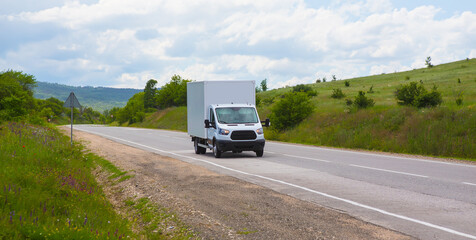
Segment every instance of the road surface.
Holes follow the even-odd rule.
[[[282,193],[323,206],[345,212],[360,219],[422,239],[476,239],[476,165],[384,154],[378,154],[281,143],[267,141],[265,148],[265,155],[259,159],[252,151],[239,154],[225,153],[217,160],[209,150],[205,155],[196,155],[193,150],[193,144],[186,133],[162,130],[98,126],[94,125],[75,125],[73,130],[79,130],[99,135],[118,142],[205,167],[218,173],[228,175],[269,188]]]

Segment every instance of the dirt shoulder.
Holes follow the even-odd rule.
[[[412,239],[407,236],[354,218],[344,213],[329,209],[304,201],[228,176],[217,174],[202,167],[183,162],[178,160],[117,143],[98,136],[82,132],[76,130],[75,135],[76,139],[80,139],[87,148],[111,162],[121,169],[131,172],[134,176],[127,180],[115,185],[109,185],[105,179],[98,177],[98,181],[102,184],[106,194],[117,210],[124,215],[124,202],[129,199],[149,198],[150,202],[169,209],[176,214],[178,218],[192,229],[200,238],[209,239]]]

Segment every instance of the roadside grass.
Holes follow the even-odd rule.
[[[71,146],[67,137],[61,134],[55,129],[18,123],[9,123],[0,127],[0,239],[119,239],[136,236],[131,229],[130,223],[115,212],[112,206],[107,200],[91,173],[94,163],[90,155],[83,155],[81,146]]]
[[[116,213],[112,205],[107,199],[100,186],[96,181],[92,171],[98,167],[109,175],[110,184],[116,184],[132,177],[129,173],[118,168],[105,159],[84,150],[82,146],[77,144],[71,146],[69,139],[54,128],[38,126],[20,123],[7,123],[0,126],[0,239],[192,239],[193,233],[172,213],[164,208],[160,208],[149,202],[146,198],[135,201],[126,201],[126,207],[136,209],[139,214],[135,216],[126,210],[128,216],[122,216]],[[173,230],[168,228],[174,226]]]
[[[130,125],[132,127],[155,128],[163,129],[167,129],[181,131],[187,131],[187,108],[183,106],[181,107],[173,107],[162,110],[158,110],[158,111],[148,115],[144,121],[139,123],[135,123]]]
[[[284,132],[278,132],[270,129],[265,132],[267,139],[313,145],[319,145],[346,148],[353,148],[391,152],[466,159],[475,161],[476,151],[476,113],[467,109],[453,110],[446,107],[420,110],[409,107],[397,107],[388,109],[371,109],[359,111],[351,114],[333,112],[325,114],[315,113],[295,128]]]
[[[460,61],[438,65],[431,68],[416,69],[409,71],[355,78],[344,81],[340,80],[309,84],[318,94],[310,100],[315,106],[313,114],[297,126],[292,129],[282,132],[274,131],[271,118],[271,128],[265,128],[265,139],[307,144],[312,145],[362,149],[443,157],[459,158],[476,161],[476,59],[468,59]],[[411,82],[423,83],[427,90],[431,90],[435,85],[442,95],[443,103],[440,107],[420,109],[409,107],[399,106],[394,96],[397,86]],[[179,107],[159,111],[148,116],[144,122],[136,125],[137,127],[160,128],[187,131],[186,107]],[[263,92],[257,93],[260,103],[257,107],[261,119],[269,118],[273,104],[280,100],[281,96],[287,92],[292,91],[292,86]],[[368,109],[357,110],[349,108],[346,104],[346,99],[353,100],[359,91],[364,91],[367,97],[375,100],[375,106]],[[339,87],[347,97],[336,99],[331,97],[333,91]],[[457,98],[462,98],[462,103],[458,105]],[[345,86],[345,81],[349,81],[349,87]]]

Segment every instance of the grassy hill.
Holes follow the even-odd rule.
[[[141,89],[123,89],[103,87],[92,87],[88,86],[84,87],[76,87],[53,83],[39,82],[34,90],[34,98],[45,99],[52,97],[56,98],[62,101],[65,101],[71,92],[74,92],[79,101],[82,106],[91,107],[95,110],[101,112],[107,109],[110,109],[114,107],[124,107],[129,99],[135,94],[144,90]]]
[[[476,58],[451,63],[438,65],[431,68],[418,69],[410,71],[349,79],[330,82],[309,84],[319,94],[311,99],[315,107],[313,114],[294,128],[280,133],[272,128],[264,130],[267,139],[323,146],[362,149],[469,159],[476,159]],[[440,107],[419,109],[397,105],[394,93],[398,85],[421,81],[426,89],[431,90],[435,85],[441,93],[443,98],[443,103]],[[172,108],[149,115],[143,123],[136,124],[136,126],[172,129],[186,131],[186,108]],[[290,87],[258,93],[256,97],[261,99],[258,110],[262,119],[270,116],[271,108],[285,92],[292,91]],[[357,111],[346,106],[345,99],[354,99],[359,91],[366,91],[366,96],[375,100],[375,106],[371,108]],[[347,97],[340,99],[331,98],[332,91],[339,87]],[[455,100],[460,96],[463,101],[461,105],[457,105]],[[349,86],[345,87],[345,81],[349,81]],[[373,92],[368,92],[372,86]]]

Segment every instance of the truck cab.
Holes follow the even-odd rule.
[[[205,128],[207,128],[207,143],[209,148],[213,150],[215,157],[220,157],[222,152],[230,151],[237,153],[244,151],[254,151],[258,157],[262,157],[264,149],[265,141],[263,130],[258,114],[254,105],[248,104],[212,104],[207,109],[207,115],[209,118],[205,120]]]

